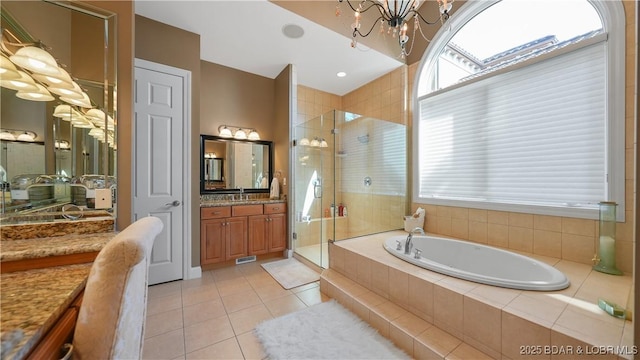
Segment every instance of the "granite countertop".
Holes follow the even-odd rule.
[[[275,200],[268,199],[263,199],[241,200],[202,200],[200,203],[200,207],[212,207],[229,206],[242,205],[265,204],[282,203],[286,203],[286,200],[279,199]]]
[[[73,234],[51,237],[14,240],[4,240],[0,242],[0,261],[14,261],[28,259],[33,259],[54,256],[84,253],[96,252],[101,250],[107,242],[116,236],[117,232],[104,232],[106,233],[86,234]]]
[[[31,351],[64,312],[83,289],[92,263],[71,265],[1,274],[0,279],[2,290],[0,294],[0,309],[1,359],[22,359]]]

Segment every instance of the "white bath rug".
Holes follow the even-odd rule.
[[[408,356],[366,323],[334,300],[330,300],[259,324],[254,330],[267,355],[270,360],[290,359],[411,359]]]
[[[296,287],[307,284],[312,282],[319,281],[320,277],[319,274],[294,258],[287,259],[264,263],[261,266],[277,281],[287,290]]]

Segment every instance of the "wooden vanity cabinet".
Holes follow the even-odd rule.
[[[264,204],[263,215],[249,216],[249,255],[257,255],[284,250],[286,247],[286,204],[281,203],[275,204]]]
[[[247,216],[232,216],[232,207],[223,207],[205,208],[201,209],[201,265],[211,264],[242,257],[247,255]]]
[[[242,205],[202,208],[201,213],[201,265],[218,263],[250,255],[258,255],[285,250],[287,245],[286,212],[286,203],[277,203],[275,204],[263,204]]]

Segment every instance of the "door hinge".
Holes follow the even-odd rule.
[[[295,241],[297,238],[297,233],[295,232],[293,232],[292,237]]]

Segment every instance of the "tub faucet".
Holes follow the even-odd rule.
[[[414,233],[418,233],[422,235],[426,235],[423,229],[419,227],[416,227],[410,231],[408,236],[405,242],[404,253],[404,254],[409,255],[411,254],[411,250],[413,246],[412,242],[412,238]]]

